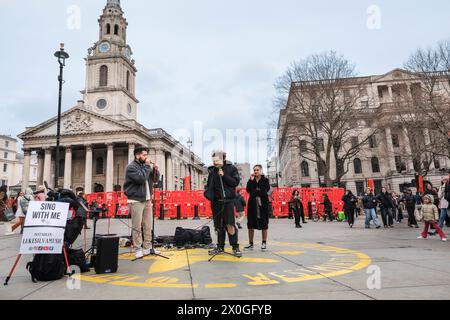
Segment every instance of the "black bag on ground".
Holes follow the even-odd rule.
[[[33,259],[33,261],[27,264],[26,269],[30,272],[31,276],[33,282],[42,281],[53,281],[58,280],[62,278],[66,270],[66,268],[63,254],[36,254]]]
[[[67,223],[64,235],[64,242],[69,245],[72,245],[76,240],[81,233],[83,229],[84,225],[84,220],[81,216],[77,216],[72,219],[73,220],[68,220]]]
[[[74,250],[76,249],[72,249],[68,248],[67,251],[69,266],[77,266],[80,268],[80,272],[83,273],[91,271],[87,265],[84,251],[82,249]]]
[[[177,227],[175,233],[174,239],[177,247],[181,247],[187,244],[208,245],[212,243],[212,239],[210,234],[210,230],[208,226],[204,226],[201,230],[185,229],[181,227]]]

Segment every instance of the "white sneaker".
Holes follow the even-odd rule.
[[[447,238],[443,238],[442,241],[447,242],[448,241]]]
[[[420,236],[416,239],[426,239],[422,236]]]
[[[144,255],[143,250],[140,249],[136,251],[135,254],[135,258],[138,259],[142,258]]]

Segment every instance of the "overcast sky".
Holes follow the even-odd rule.
[[[382,74],[402,65],[412,51],[419,47],[425,47],[450,37],[450,2],[446,0],[421,1],[415,0],[342,0],[338,1],[268,0],[121,0],[128,23],[128,42],[133,49],[137,68],[137,96],[140,101],[138,121],[150,128],[161,127],[171,133],[180,128],[192,129],[195,120],[202,121],[204,129],[265,128],[272,108],[273,84],[291,62],[315,53],[333,49],[344,55],[355,63],[361,75]],[[63,110],[75,105],[84,86],[85,78],[84,58],[88,49],[98,38],[98,18],[107,0],[0,0],[0,39],[2,44],[0,54],[0,105],[1,133],[16,136],[27,127],[36,125],[55,115],[57,108],[57,80],[58,66],[53,54],[60,42],[64,42],[71,57],[65,69],[65,77]],[[74,5],[81,11],[79,29],[68,11]],[[251,156],[240,155],[234,160],[255,162],[264,160],[255,158],[250,146]],[[198,149],[200,142],[193,140]]]

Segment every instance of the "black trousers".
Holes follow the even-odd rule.
[[[332,221],[334,220],[333,215],[331,210],[325,210],[324,215],[324,221],[328,220],[327,219],[327,216],[331,222]]]
[[[384,226],[391,226],[394,224],[393,219],[392,208],[381,208],[382,221],[383,221]]]
[[[355,220],[355,210],[349,209],[345,209],[344,212],[345,214],[349,225],[353,225]]]
[[[295,220],[295,225],[298,226],[300,225],[301,213],[299,208],[294,208]]]
[[[227,225],[235,226],[234,207],[234,201],[215,201],[211,203],[211,206],[213,215],[214,227],[217,233],[217,239],[218,247],[223,248],[225,247],[225,243],[227,230]],[[239,247],[238,240],[238,228],[235,227],[235,234],[233,235],[228,234],[230,245],[234,248]]]
[[[415,207],[407,207],[408,217],[408,225],[418,225],[417,221],[416,221],[414,213],[415,209]]]

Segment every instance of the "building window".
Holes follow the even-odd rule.
[[[115,35],[119,35],[119,26],[116,24],[114,27],[114,33]]]
[[[351,137],[351,142],[352,148],[356,148],[358,146],[359,142],[359,140],[357,136],[353,137]]]
[[[436,169],[440,169],[441,167],[439,159],[434,159],[434,165]]]
[[[103,175],[104,173],[104,162],[103,157],[98,157],[96,160],[96,164],[95,171],[96,175]]]
[[[374,190],[375,188],[374,193],[376,194],[380,194],[383,186],[382,181],[383,180],[375,180],[374,183]]]
[[[406,170],[406,167],[403,162],[401,156],[395,156],[395,163],[397,172],[401,172]]]
[[[8,159],[8,152],[4,152],[4,158],[7,159]]]
[[[375,173],[379,173],[380,171],[379,159],[376,157],[372,157],[371,162],[372,168],[372,172]]]
[[[65,161],[66,160],[63,159],[59,160],[59,165],[58,176],[59,178],[63,178],[64,177],[65,165]]]
[[[320,162],[319,160],[318,166],[318,170],[319,176],[324,176],[325,174],[326,165],[325,161],[321,160]]]
[[[1,180],[0,186],[7,186],[7,180]]]
[[[8,166],[9,165],[5,164],[3,166],[3,172],[5,172],[6,174],[8,167]]]
[[[301,165],[301,170],[303,178],[304,177],[308,177],[310,176],[309,171],[309,165],[307,161],[303,161]]]
[[[306,153],[307,151],[307,141],[303,140],[301,140],[300,143],[300,150],[302,153]]]
[[[371,135],[369,138],[369,147],[373,149],[373,148],[377,148],[377,140],[375,135]]]
[[[398,134],[392,134],[392,142],[394,147],[396,148],[400,147],[399,141],[399,137]]]
[[[356,181],[356,193],[358,196],[364,194],[365,190],[365,183],[362,181]]]
[[[354,170],[355,174],[362,174],[362,163],[360,159],[359,158],[355,158],[357,159],[354,159]]]
[[[131,72],[127,71],[126,78],[126,87],[127,91],[130,91],[130,73]]]
[[[111,32],[111,25],[108,23],[106,26],[106,34],[108,34],[108,36]]]
[[[102,65],[100,68],[100,73],[99,86],[102,87],[106,87],[108,84],[108,67],[106,65]]]
[[[315,141],[317,141],[317,146],[319,151],[321,152],[325,150],[324,145],[324,140],[321,138],[319,138]]]
[[[5,147],[9,147],[9,141],[5,141]]]

